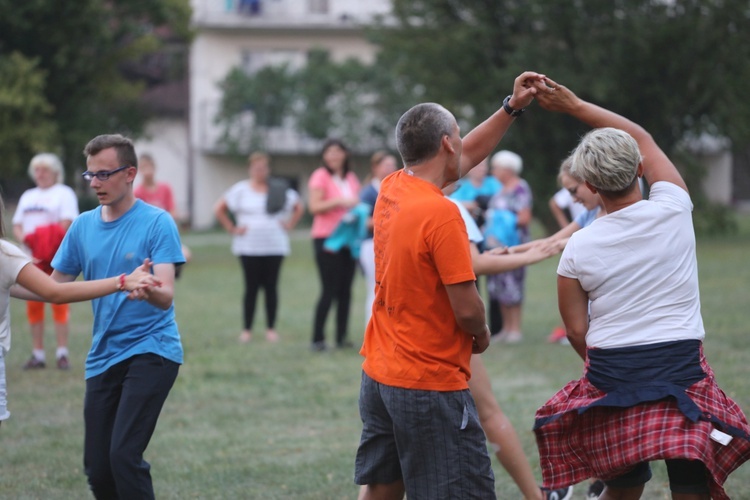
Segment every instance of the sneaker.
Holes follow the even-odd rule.
[[[508,332],[503,332],[497,335],[495,342],[499,343],[508,344],[515,344],[520,342],[523,340],[523,336],[521,332],[515,331],[506,331]]]
[[[586,496],[587,500],[595,500],[599,498],[603,491],[605,485],[602,480],[597,479],[589,485],[588,491]]]
[[[325,342],[326,341],[316,341],[311,344],[310,349],[314,352],[322,352],[327,350],[327,346]]]
[[[266,340],[269,342],[274,343],[279,342],[280,338],[278,334],[275,330],[267,330],[266,335]]]
[[[43,369],[47,367],[45,361],[39,360],[32,355],[28,361],[23,365],[23,370],[30,370]]]
[[[557,327],[552,330],[546,341],[549,343],[558,343],[563,341],[567,339],[566,331],[564,327]]]
[[[336,347],[339,349],[352,349],[354,348],[354,344],[349,340],[343,340],[339,342],[338,341]]]
[[[252,339],[252,333],[248,331],[242,331],[239,337],[238,338],[239,343],[244,344],[249,343]]]
[[[545,488],[541,488],[544,500],[568,500],[572,497],[573,489],[572,485],[565,488],[550,490]]]
[[[60,370],[69,370],[70,368],[68,357],[63,355],[57,359],[57,368]]]

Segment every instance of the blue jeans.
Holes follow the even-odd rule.
[[[92,493],[98,499],[153,499],[154,495],[150,472],[150,466],[142,457],[155,428],[160,412],[178,373],[179,365],[156,354],[146,353],[129,358],[114,365],[101,374],[87,379],[84,407],[85,435],[84,450],[84,467]]]

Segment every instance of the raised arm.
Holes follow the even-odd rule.
[[[460,166],[461,177],[465,174],[490,154],[500,141],[515,119],[501,108],[466,135],[463,139],[463,149]],[[537,93],[548,91],[545,86],[540,84],[545,76],[535,72],[528,71],[521,74],[515,79],[511,98],[508,104],[512,109],[519,110],[528,106],[532,101]]]
[[[566,87],[546,78],[545,83],[555,91],[551,92],[538,92],[537,100],[542,108],[551,111],[566,113],[594,128],[610,127],[619,129],[628,133],[637,141],[643,160],[644,175],[649,184],[661,181],[670,182],[687,191],[687,186],[674,165],[653,139],[651,135],[643,127],[616,113],[581,99]]]

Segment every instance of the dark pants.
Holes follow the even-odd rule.
[[[244,274],[245,284],[244,307],[244,329],[251,330],[253,325],[258,292],[262,287],[264,293],[267,329],[274,329],[278,305],[278,296],[277,287],[283,256],[279,255],[271,256],[239,256]]]
[[[98,499],[153,499],[154,495],[149,465],[142,457],[154,431],[160,412],[178,373],[179,365],[158,355],[149,353],[131,357],[111,367],[103,373],[87,379],[84,407],[85,435],[84,450],[84,467],[92,493]]]
[[[313,335],[313,342],[321,342],[325,341],[324,329],[327,316],[334,299],[337,303],[336,320],[336,341],[339,345],[346,341],[351,297],[351,290],[356,267],[356,263],[347,247],[335,253],[328,252],[323,249],[324,238],[313,239],[315,257],[321,283],[321,294],[318,300],[315,312]]]

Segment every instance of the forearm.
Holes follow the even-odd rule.
[[[501,255],[494,255],[486,253],[479,255],[473,262],[473,269],[476,275],[488,275],[502,273],[532,264],[532,259],[529,258],[526,252]]]
[[[463,149],[461,163],[461,176],[463,177],[467,172],[490,154],[501,140],[514,121],[515,119],[501,108],[467,134],[463,139]]]
[[[169,309],[173,302],[174,294],[173,285],[162,285],[161,287],[148,289],[145,300],[150,304],[160,309],[165,310]]]
[[[233,234],[235,229],[235,225],[225,211],[217,211],[215,214],[216,218],[221,225],[228,233]]]

